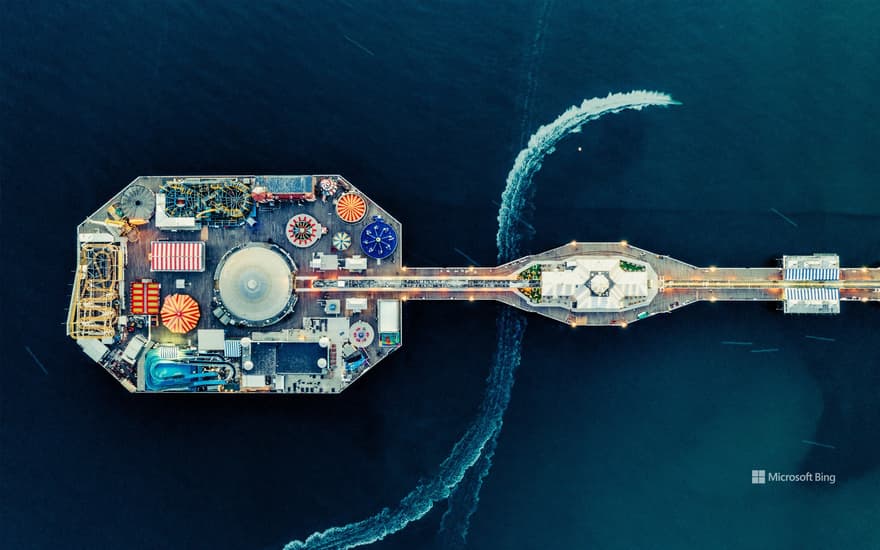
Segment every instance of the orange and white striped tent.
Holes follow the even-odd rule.
[[[198,303],[189,295],[181,294],[174,294],[165,298],[161,311],[161,316],[163,324],[172,332],[181,334],[189,332],[196,327],[200,318],[200,312]]]
[[[364,198],[357,194],[351,193],[346,193],[339,198],[336,207],[337,215],[344,221],[348,223],[355,223],[363,219],[366,213],[366,204]]]

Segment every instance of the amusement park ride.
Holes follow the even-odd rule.
[[[402,265],[402,224],[342,176],[279,176],[139,177],[79,225],[77,233],[77,269],[67,325],[68,335],[131,392],[178,392],[339,393],[402,345],[402,303],[408,300],[494,300],[576,326],[626,326],[633,322],[700,301],[779,301],[787,313],[838,314],[841,300],[880,301],[880,269],[841,268],[836,255],[785,256],[781,266],[757,268],[702,268],[620,243],[574,243],[495,267],[409,268]]]

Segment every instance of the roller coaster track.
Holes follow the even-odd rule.
[[[118,310],[115,301],[119,298],[118,285],[122,279],[122,266],[121,249],[118,245],[106,244],[82,244],[80,251],[80,258],[75,281],[76,294],[71,306],[68,319],[68,333],[75,338],[99,338],[112,337],[115,333],[115,324],[118,317]]]

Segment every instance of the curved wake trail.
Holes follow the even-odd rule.
[[[539,9],[536,24],[536,30],[531,42],[527,59],[527,67],[525,73],[525,92],[520,127],[520,139],[517,145],[521,148],[525,145],[531,110],[531,104],[537,89],[536,69],[540,66],[539,60],[543,55],[545,44],[544,38],[546,34],[547,23],[549,14],[552,8],[553,0],[544,0]]]
[[[451,550],[465,546],[471,518],[477,509],[483,481],[491,469],[500,430],[499,426],[486,444],[478,461],[466,474],[447,500],[447,509],[442,516],[436,539],[437,547]],[[540,61],[543,56],[545,45],[545,38],[549,16],[554,0],[544,0],[538,7],[535,29],[525,61],[524,82],[525,93],[523,97],[518,148],[525,147],[529,135],[528,130],[530,122],[531,107],[537,88],[536,72],[541,65]],[[534,229],[524,218],[531,212],[519,211],[520,230],[526,231],[526,239],[534,236]],[[499,250],[499,259],[500,263],[519,255],[519,251],[511,252],[507,258],[502,258]],[[519,343],[498,341],[496,349],[505,344],[520,347]],[[505,334],[506,327],[499,326],[498,334]]]
[[[498,214],[499,228],[497,239],[499,258],[514,259],[510,254],[517,252],[522,236],[514,230],[514,224],[524,207],[528,197],[526,192],[531,184],[533,176],[541,167],[545,157],[555,151],[555,144],[567,134],[578,131],[586,123],[606,115],[626,110],[639,110],[651,106],[665,106],[681,104],[664,93],[640,90],[626,93],[616,93],[603,97],[584,100],[580,105],[572,106],[551,123],[540,127],[531,137],[525,148],[520,151],[508,176],[506,187],[502,194],[501,206]]]
[[[463,480],[454,490],[448,500],[448,507],[442,518],[437,538],[439,548],[448,549],[463,548],[466,543],[471,518],[476,511],[479,501],[479,497],[483,481],[490,471],[495,452],[503,418],[503,412],[499,424],[486,444],[478,461],[468,472]],[[515,343],[505,342],[507,344],[517,346],[517,352],[521,351],[521,340]],[[499,333],[503,333],[500,329],[507,328],[499,323]],[[507,391],[512,392],[513,379]],[[525,328],[525,319],[522,324]]]
[[[669,96],[658,92],[634,91],[622,94],[610,94],[606,97],[584,100],[580,106],[572,106],[550,124],[540,127],[532,136],[527,145],[518,155],[508,176],[498,217],[499,229],[496,237],[499,262],[513,261],[521,255],[522,234],[515,230],[515,224],[520,220],[528,199],[533,176],[539,171],[546,156],[554,152],[556,143],[568,134],[578,131],[583,125],[604,115],[629,109],[640,110],[647,106],[665,106],[679,104]],[[462,547],[466,540],[471,516],[476,512],[483,480],[489,473],[503,419],[503,409],[499,417],[490,423],[497,426],[484,446],[482,455],[463,483],[455,489],[441,522],[439,538],[445,548]],[[498,348],[515,346],[515,353],[519,362],[521,338],[517,342],[501,337],[510,329],[501,317],[498,323]],[[508,388],[496,387],[494,391],[505,393],[509,398],[514,380],[511,372]],[[493,368],[497,370],[506,368],[496,362]],[[486,392],[493,391],[491,385]],[[523,329],[526,322],[522,319]]]
[[[462,510],[455,515],[466,519],[471,516],[477,504],[479,487],[491,464],[491,458],[510,397],[516,369],[520,361],[520,351],[525,323],[524,316],[506,307],[498,318],[498,346],[487,382],[486,393],[478,415],[442,463],[436,476],[421,483],[400,501],[394,510],[387,508],[364,520],[314,533],[302,541],[291,541],[284,550],[352,548],[381,540],[423,517],[431,510],[436,502],[448,498],[461,482],[468,470],[482,459],[480,473],[468,489],[473,491],[465,501],[471,508]],[[527,200],[526,194],[545,157],[553,152],[558,141],[588,122],[604,115],[630,109],[638,110],[650,106],[665,106],[679,104],[669,96],[658,92],[634,91],[585,100],[581,105],[572,106],[550,124],[542,126],[531,136],[527,145],[518,155],[508,176],[498,217],[499,229],[496,237],[499,261],[510,261],[518,254],[521,236],[513,229]],[[460,535],[466,534],[466,526]]]

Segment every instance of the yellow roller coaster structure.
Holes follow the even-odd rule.
[[[67,329],[68,335],[75,339],[114,337],[119,309],[119,285],[123,278],[124,265],[121,248],[116,244],[86,243],[81,245],[75,280],[75,288],[68,316]]]
[[[250,185],[235,178],[185,178],[183,179],[171,179],[162,184],[160,191],[166,194],[166,215],[174,217],[191,216],[199,220],[242,222],[253,207]]]

